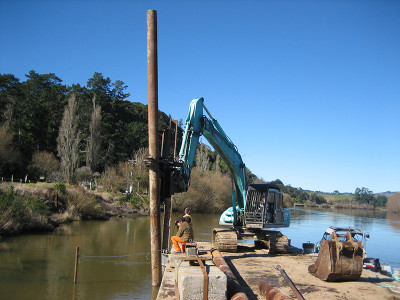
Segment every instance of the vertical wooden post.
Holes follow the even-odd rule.
[[[177,120],[173,120],[173,121],[175,124],[175,134],[174,149],[174,154],[173,158],[175,159],[177,155],[177,138],[178,126],[178,122]]]
[[[149,168],[149,183],[150,205],[150,227],[151,249],[152,286],[158,286],[161,281],[161,250],[160,215],[160,196],[159,171],[159,166],[157,160],[159,159],[158,136],[158,77],[157,54],[157,12],[154,10],[147,10],[147,49],[148,71],[148,122],[149,144],[149,155],[153,162]]]
[[[162,249],[169,249],[170,231],[171,210],[171,197],[165,197],[164,200],[164,217],[163,230]]]
[[[171,178],[172,170],[164,165],[164,169],[162,170],[162,174],[161,199],[164,204],[164,218],[162,240],[162,249],[168,249],[170,220],[171,216],[170,214],[171,192]],[[172,120],[170,120],[169,128],[164,131],[163,134],[162,144],[161,151],[161,159],[171,161],[171,156],[170,152],[171,144],[172,124]]]
[[[78,269],[79,253],[79,248],[77,245],[76,249],[75,262],[74,278],[74,285],[77,281],[77,275]]]

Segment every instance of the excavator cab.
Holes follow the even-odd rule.
[[[354,281],[359,279],[361,275],[363,267],[363,256],[364,250],[361,241],[354,241],[351,232],[349,230],[345,236],[345,240],[340,241],[336,233],[332,231],[330,240],[321,240],[319,253],[316,262],[308,268],[309,272],[324,281]]]
[[[267,184],[250,184],[246,196],[246,204],[244,216],[245,218],[245,224],[247,228],[256,228],[260,229],[273,227],[274,226],[285,227],[289,226],[289,212],[283,208],[283,197],[278,187]]]

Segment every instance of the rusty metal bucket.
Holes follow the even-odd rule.
[[[335,232],[331,233],[331,240],[323,240],[321,241],[319,254],[315,263],[308,268],[309,272],[324,281],[355,281],[359,279],[361,275],[363,266],[363,247],[361,241],[355,242],[352,238],[350,232],[347,232],[346,237],[346,241],[339,241]]]

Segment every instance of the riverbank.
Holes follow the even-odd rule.
[[[83,187],[56,183],[21,184],[17,183],[12,185],[3,183],[0,186],[0,236],[6,236],[19,234],[29,232],[36,232],[51,231],[60,225],[74,221],[81,220],[106,220],[112,217],[126,217],[145,216],[149,214],[148,204],[145,198],[141,196],[132,197],[122,194],[114,194],[97,191],[89,191]]]
[[[315,203],[315,202],[308,201],[304,203],[295,203],[294,202],[293,207],[316,208],[321,209],[344,209],[365,210],[382,210],[387,211],[387,208],[375,207],[373,205],[367,204],[361,204],[356,202],[352,203],[352,202],[347,203],[337,202],[328,203],[320,204]]]

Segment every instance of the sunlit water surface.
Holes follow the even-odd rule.
[[[24,235],[0,240],[0,299],[70,299],[111,299],[115,300],[130,299],[148,299],[158,291],[151,287],[149,224],[148,216],[134,219],[115,219],[108,221],[84,221],[62,226],[52,233]],[[400,258],[398,254],[400,247],[400,220],[398,215],[389,215],[382,211],[348,210],[314,210],[297,208],[291,210],[291,227],[279,229],[290,238],[292,245],[301,248],[303,243],[310,241],[314,243],[320,240],[325,229],[329,226],[357,227],[370,233],[371,238],[367,242],[367,252],[369,257],[378,257],[383,262],[395,267],[400,267]],[[210,241],[212,228],[218,227],[218,215],[192,214],[196,241]],[[75,252],[76,245],[80,247],[81,258],[78,267],[78,284],[73,284]],[[174,219],[179,217],[175,214]]]

